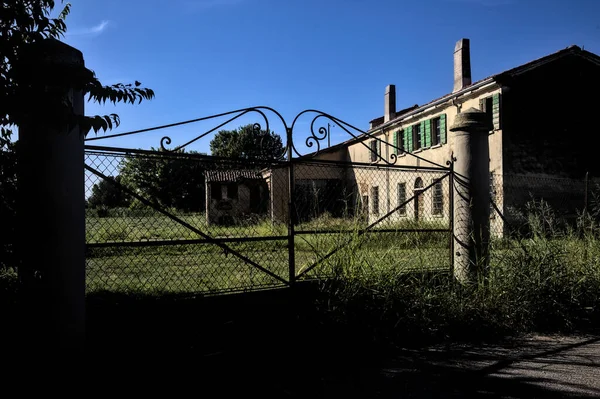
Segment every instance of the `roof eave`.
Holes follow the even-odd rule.
[[[399,117],[389,121],[383,124],[368,130],[367,132],[371,132],[384,129],[397,123],[409,117],[422,112],[430,108],[435,107],[448,101],[454,99],[463,95],[479,89],[490,84],[496,83],[496,76],[492,76],[466,87],[454,93],[449,94],[439,99],[424,105]]]

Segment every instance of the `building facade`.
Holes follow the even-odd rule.
[[[490,150],[489,168],[492,199],[504,214],[510,217],[512,210],[521,207],[529,200],[542,192],[551,205],[553,196],[562,198],[566,190],[573,190],[572,184],[554,184],[557,177],[565,181],[581,182],[585,173],[600,177],[600,169],[595,162],[594,136],[599,133],[592,116],[600,105],[597,94],[600,87],[600,57],[594,54],[573,46],[509,70],[471,83],[470,41],[462,38],[456,45],[454,53],[454,86],[452,92],[421,106],[416,105],[396,112],[396,88],[390,84],[385,91],[383,116],[372,120],[368,132],[362,136],[334,146],[315,155],[314,159],[337,159],[359,164],[386,165],[391,161],[404,167],[415,167],[415,173],[394,173],[391,168],[371,169],[369,173],[356,173],[358,168],[353,168],[361,202],[368,210],[370,220],[393,210],[409,197],[415,196],[413,203],[392,216],[396,219],[445,219],[450,186],[447,179],[436,183],[440,173],[428,172],[426,167],[445,166],[452,156],[461,156],[455,152],[453,134],[449,130],[459,112],[473,107],[487,113],[490,128],[488,137]],[[427,198],[419,199],[422,189],[433,188]],[[491,222],[498,224],[494,230],[501,229],[500,219]],[[579,203],[576,199],[569,204],[570,208]],[[585,193],[581,191],[581,206]]]

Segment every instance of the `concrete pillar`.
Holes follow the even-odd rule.
[[[455,44],[454,59],[454,81],[453,92],[456,92],[472,84],[470,58],[470,43],[469,39],[461,39]]]
[[[89,73],[85,68],[82,52],[56,40],[48,40],[37,44],[30,54],[30,63],[25,69],[37,74],[37,80],[30,94],[32,107],[28,114],[19,124],[18,163],[19,206],[18,211],[20,252],[22,261],[19,272],[23,288],[24,310],[23,318],[24,322],[25,346],[35,346],[37,350],[66,350],[71,353],[80,351],[83,347],[85,318],[85,207],[84,180],[84,136],[73,122],[59,105],[61,99],[68,99],[72,105],[73,115],[84,115],[84,97],[82,91],[76,89]]]
[[[491,128],[486,121],[486,114],[474,108],[469,108],[456,116],[454,123],[449,130],[455,134],[453,138],[455,159],[454,169],[455,173],[454,182],[454,274],[457,280],[465,284],[473,282],[484,277],[489,263],[490,213],[489,168],[489,150],[488,133]]]

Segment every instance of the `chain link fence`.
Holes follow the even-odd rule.
[[[294,203],[298,221],[295,234],[296,266],[300,277],[318,278],[329,276],[342,269],[353,269],[358,272],[373,271],[395,273],[419,270],[450,270],[450,192],[449,175],[447,170],[423,168],[410,169],[403,167],[362,164],[344,164],[320,162],[304,162],[295,164],[295,196]]]
[[[568,321],[576,316],[585,319],[592,316],[600,296],[600,201],[598,181],[587,177],[575,179],[535,175],[505,175],[502,181],[492,185],[493,208],[491,219],[492,236],[489,280],[491,289],[499,287],[506,291],[503,295],[512,300],[510,306],[521,306],[527,309],[537,309],[537,317],[558,317]],[[563,325],[561,320],[541,320],[542,324],[548,322]]]
[[[313,279],[330,275],[341,267],[359,266],[377,270],[450,270],[450,188],[448,171],[428,168],[412,169],[390,166],[297,160],[292,163],[230,160],[200,155],[149,151],[112,151],[91,147],[86,152],[86,200],[87,292],[102,291],[157,293],[218,293],[284,286],[298,279]],[[294,183],[290,197],[290,166]]]
[[[202,155],[156,151],[110,150],[90,146],[86,152],[86,198],[87,292],[107,291],[153,293],[198,293],[207,294],[281,287],[303,280],[323,278],[342,273],[388,273],[390,277],[409,272],[450,272],[452,268],[453,178],[448,169],[405,167],[372,163],[351,163],[297,159],[292,162],[255,161],[223,159]],[[546,176],[506,175],[491,177],[490,262],[492,273],[506,273],[506,267],[543,254],[539,246],[542,242],[547,252],[574,265],[571,269],[595,271],[600,254],[595,245],[600,217],[597,183],[592,179],[561,179]],[[295,183],[290,187],[290,172]]]
[[[269,191],[265,174],[278,165],[268,162],[220,160],[196,154],[182,154],[162,152],[115,152],[89,149],[86,153],[86,198],[87,286],[88,292],[98,291],[196,293],[228,292],[284,285],[288,274],[287,231],[284,223],[273,222],[269,210]]]

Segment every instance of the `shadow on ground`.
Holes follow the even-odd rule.
[[[205,397],[228,397],[232,395],[280,397],[378,397],[385,398],[408,397],[459,397],[476,395],[482,397],[597,397],[600,393],[600,343],[595,337],[561,338],[530,337],[485,344],[432,345],[414,340],[401,348],[391,349],[371,342],[359,332],[320,320],[314,312],[310,289],[302,289],[295,293],[285,290],[210,298],[136,297],[103,294],[88,297],[88,344],[85,362],[85,383],[97,391],[143,394],[182,393]]]

